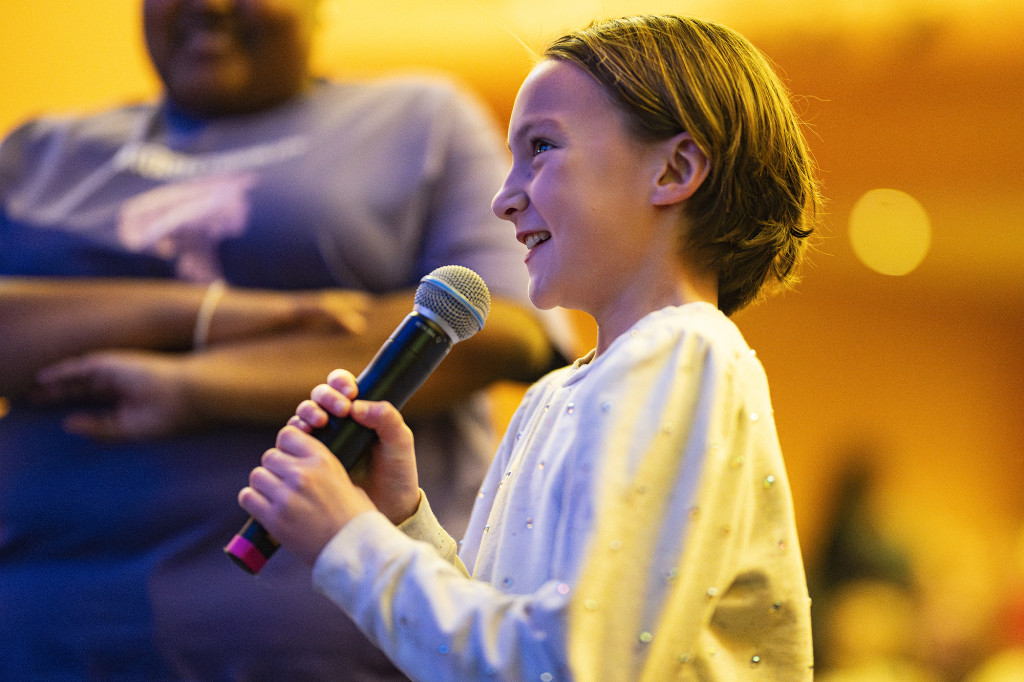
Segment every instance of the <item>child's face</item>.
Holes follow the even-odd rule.
[[[491,204],[496,215],[515,224],[517,239],[529,248],[525,261],[530,275],[530,298],[540,309],[560,306],[587,311],[599,319],[614,310],[635,285],[637,269],[644,267],[652,248],[650,186],[657,174],[651,145],[640,141],[626,129],[624,116],[595,80],[574,64],[549,59],[536,67],[526,79],[516,99],[510,122],[509,143],[514,161],[503,185]]]

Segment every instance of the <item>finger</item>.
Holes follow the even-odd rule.
[[[145,433],[145,429],[139,430],[131,427],[118,409],[75,412],[68,414],[62,422],[62,428],[69,433],[97,441],[114,442],[120,442],[136,438]]]
[[[114,400],[119,394],[115,374],[111,370],[110,360],[103,355],[96,354],[67,359],[44,368],[37,373],[36,380],[39,388],[38,397],[53,401],[100,400]]]
[[[40,382],[57,383],[80,381],[88,381],[94,383],[101,379],[106,380],[110,368],[116,365],[117,360],[108,353],[97,352],[63,360],[38,370],[37,378]]]
[[[323,443],[305,432],[293,426],[287,425],[278,432],[275,449],[280,451],[281,457],[268,451],[263,457],[270,455],[275,462],[282,461],[286,458],[296,460],[327,456],[334,457]]]
[[[356,422],[377,432],[381,445],[388,448],[413,449],[413,435],[399,411],[392,405],[385,401],[354,401],[348,414]]]
[[[270,496],[269,494],[281,479],[263,462],[261,466],[255,467],[250,471],[249,478],[249,487],[264,497],[269,500]]]
[[[362,334],[366,330],[368,323],[367,313],[369,309],[370,297],[362,292],[355,292],[338,293],[332,292],[324,297],[323,307],[339,330],[353,334]]]
[[[335,317],[337,323],[341,330],[355,335],[362,334],[366,329],[368,325],[368,318],[363,312],[350,309],[340,311]]]
[[[285,454],[274,448],[267,450],[261,458],[260,466],[255,467],[250,471],[248,484],[250,488],[257,492],[270,504],[282,497],[282,491],[289,487],[288,479],[294,470],[295,458]]]
[[[328,423],[329,417],[328,413],[318,404],[313,400],[305,400],[299,404],[296,410],[296,415],[292,418],[296,418],[300,421],[312,427],[318,428],[324,426]]]
[[[271,504],[270,500],[257,490],[250,486],[241,489],[237,496],[237,501],[240,507],[254,517],[263,517],[270,508]]]
[[[284,480],[295,467],[298,460],[297,457],[277,447],[273,447],[265,451],[261,458],[260,463],[265,472],[259,472],[259,468],[253,470],[250,475],[250,482],[253,483],[252,476],[263,476],[270,474],[277,479]]]
[[[36,375],[37,390],[35,396],[39,400],[79,400],[84,398],[89,392],[90,383],[89,378],[84,371],[83,364],[78,360],[67,360],[42,368]]]
[[[58,383],[65,381],[79,374],[82,364],[82,360],[77,358],[73,358],[64,360],[42,368],[39,371],[36,378],[38,382],[43,384]]]
[[[273,499],[275,491],[285,484],[285,478],[294,465],[295,459],[273,448],[267,450],[260,459],[260,465],[249,472],[249,486],[256,490],[267,499]]]
[[[350,399],[354,399],[358,393],[358,387],[355,376],[347,370],[343,369],[335,369],[327,376],[327,383],[332,387]]]
[[[277,447],[271,447],[266,450],[261,457],[260,462],[260,466],[266,470],[266,473],[272,474],[275,479],[282,480],[293,470],[297,467],[300,458],[293,455]]]
[[[310,433],[313,427],[297,415],[293,415],[286,423],[286,425],[297,428],[307,433]]]
[[[311,391],[311,399],[323,409],[332,414],[339,417],[346,417],[352,402],[345,394],[331,386],[324,384],[320,384]]]

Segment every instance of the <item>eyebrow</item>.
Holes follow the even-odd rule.
[[[523,139],[528,139],[532,135],[534,130],[541,127],[548,126],[555,128],[559,132],[563,130],[562,124],[555,119],[547,116],[529,120],[516,130],[514,135],[510,134],[507,139],[507,146],[511,149],[513,141],[519,141]]]

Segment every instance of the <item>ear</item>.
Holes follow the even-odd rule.
[[[681,202],[692,196],[700,186],[710,172],[710,160],[687,132],[683,132],[665,141],[659,145],[661,151],[652,194],[652,201],[655,205],[666,206]]]

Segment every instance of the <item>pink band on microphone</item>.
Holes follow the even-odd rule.
[[[258,573],[267,562],[267,557],[251,542],[239,534],[234,536],[224,549],[227,554],[245,567],[249,571],[254,574]]]

